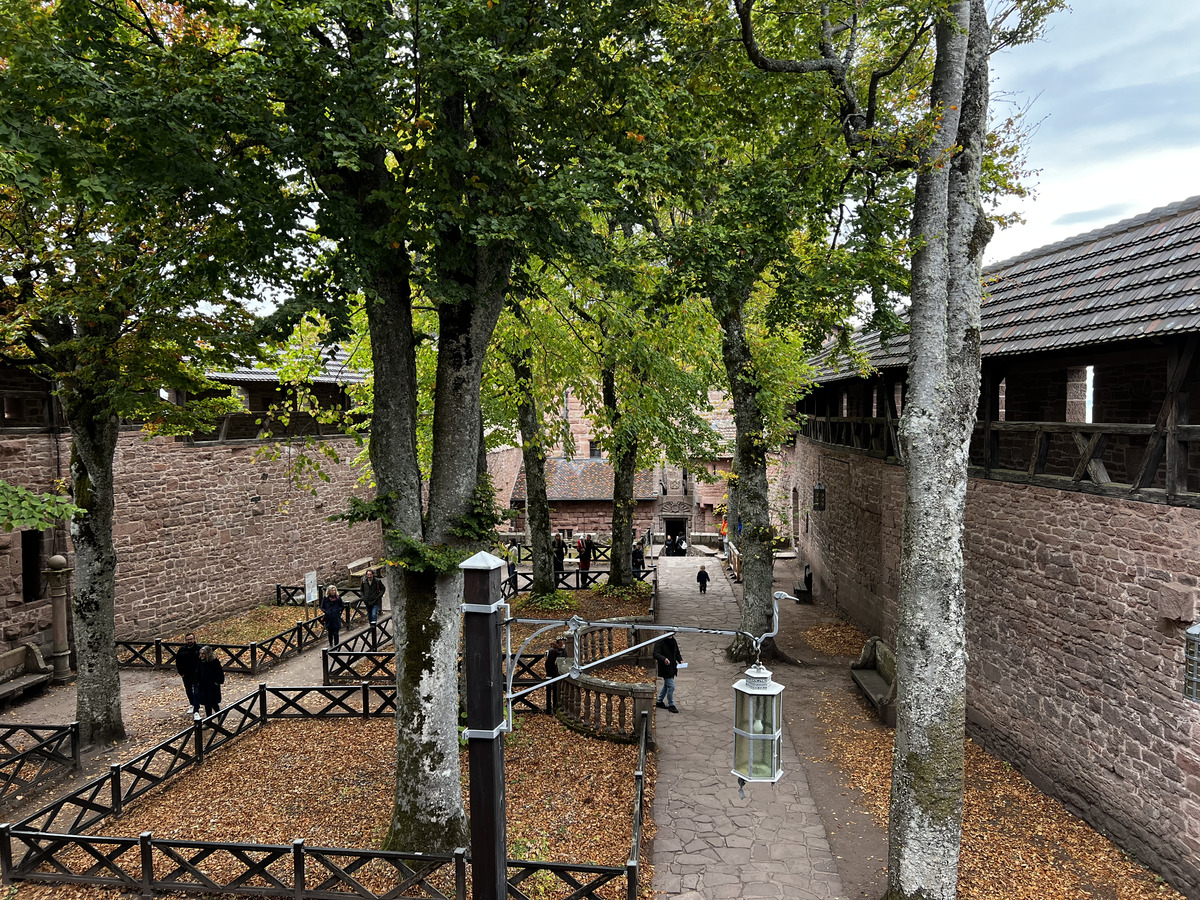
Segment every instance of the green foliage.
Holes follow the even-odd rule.
[[[523,612],[555,613],[573,613],[576,608],[576,601],[571,591],[559,589],[549,594],[526,595],[521,607]]]
[[[625,586],[617,586],[606,584],[598,588],[597,592],[603,599],[617,602],[637,600],[648,600],[651,594],[651,587],[649,583],[636,580],[633,584]]]
[[[17,529],[47,530],[62,521],[71,519],[82,511],[67,497],[55,494],[35,493],[19,485],[14,485],[0,478],[0,524],[7,533]]]
[[[495,503],[495,491],[491,477],[486,472],[480,474],[473,492],[469,513],[459,517],[450,530],[453,535],[473,546],[488,545],[494,540],[496,527],[514,514],[513,510],[498,510]]]

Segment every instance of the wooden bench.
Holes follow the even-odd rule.
[[[51,681],[52,667],[47,665],[38,646],[30,641],[23,646],[0,654],[0,677],[4,677],[0,684],[0,705],[6,705],[29,690],[41,688]]]
[[[349,587],[359,587],[363,577],[368,569],[373,568],[373,557],[366,557],[347,564],[349,583]]]
[[[851,664],[851,677],[866,698],[874,705],[881,720],[890,727],[895,727],[896,671],[895,653],[878,637],[872,637],[867,642],[858,661]]]

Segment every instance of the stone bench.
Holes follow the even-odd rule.
[[[22,647],[0,654],[0,695],[0,705],[5,705],[30,690],[39,689],[51,681],[52,668],[46,664],[41,652],[36,644],[29,642]]]
[[[881,720],[890,727],[895,727],[896,671],[895,653],[878,637],[872,637],[867,642],[858,661],[851,664],[850,671],[852,679],[866,698],[873,704]]]

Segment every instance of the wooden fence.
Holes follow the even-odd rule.
[[[323,613],[304,621],[298,621],[296,625],[264,640],[246,645],[213,643],[209,644],[226,672],[238,672],[253,675],[282,660],[298,655],[313,644],[327,641]],[[129,668],[173,668],[177,654],[183,643],[157,639],[153,641],[116,641],[116,647],[119,666]],[[347,606],[343,616],[344,625],[349,628],[353,622],[365,618],[365,610],[359,605]]]
[[[155,839],[150,831],[133,838],[83,834],[107,818],[119,814],[130,803],[250,729],[279,718],[379,717],[395,714],[395,689],[364,684],[354,687],[309,687],[271,688],[261,683],[258,689],[126,763],[113,765],[110,771],[16,823],[0,825],[0,884],[27,882],[121,887],[149,898],[166,891],[214,893],[268,897],[382,900],[402,895],[465,900],[470,859],[465,848],[443,855],[359,849],[308,847],[302,839],[279,845]],[[603,886],[624,880],[624,900],[637,899],[646,748],[649,740],[649,716],[643,716],[638,769],[635,773],[634,826],[630,857],[624,867],[516,860],[508,860],[510,896],[525,897],[521,883],[544,872],[563,893],[548,893],[577,900],[612,900],[611,892],[597,893]],[[370,864],[387,869],[386,886],[375,891],[359,873]],[[225,875],[214,877],[214,862]]]
[[[9,805],[17,799],[73,770],[78,770],[80,763],[79,723],[72,723],[64,726],[13,724],[0,726],[0,781],[0,808]],[[24,746],[28,740],[34,741],[30,746]]]

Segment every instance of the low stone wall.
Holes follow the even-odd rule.
[[[968,727],[972,736],[1190,896],[1200,898],[1200,704],[1183,698],[1184,628],[1196,614],[1200,582],[1200,511],[973,478],[969,483],[964,547],[968,624]],[[800,550],[815,572],[815,592],[873,633],[895,643],[903,469],[879,460],[821,445],[822,479],[827,487],[827,510],[812,514]],[[814,470],[817,446],[804,442],[796,467]]]

